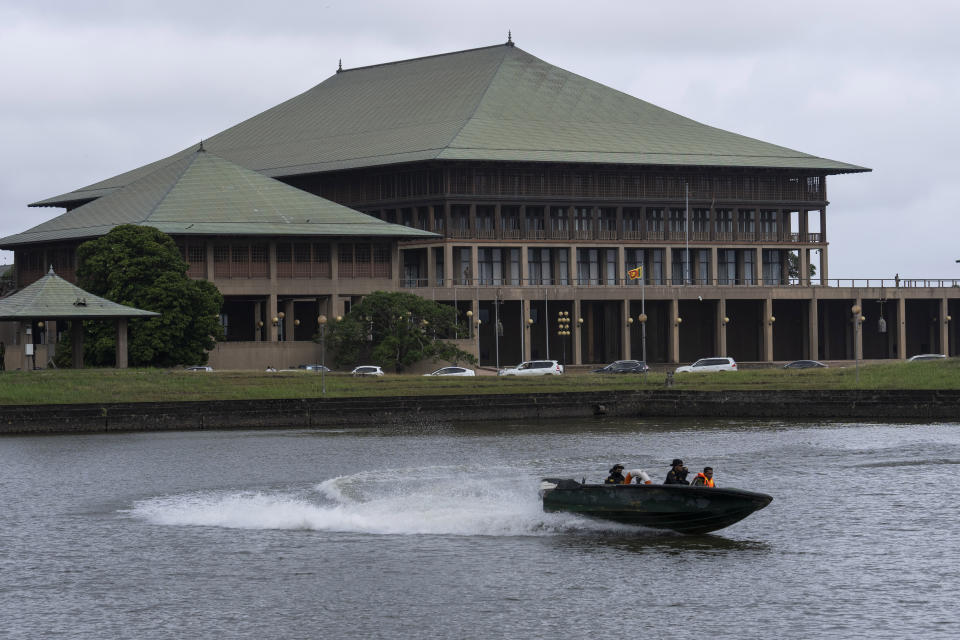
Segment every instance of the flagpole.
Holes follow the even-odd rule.
[[[687,182],[685,185],[686,190],[685,201],[685,280],[684,284],[690,284],[689,233],[689,185]]]

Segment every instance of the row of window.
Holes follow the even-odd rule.
[[[269,244],[265,242],[239,243],[218,243],[213,245],[213,258],[214,278],[269,278]],[[293,242],[277,242],[276,247],[276,269],[278,278],[331,278],[331,246],[327,243]],[[391,258],[390,245],[385,243],[339,243],[337,247],[338,253],[338,278],[391,278]],[[179,244],[182,255],[189,265],[188,275],[192,277],[206,277],[206,244],[201,241],[184,241]]]
[[[596,285],[641,284],[641,279],[631,279],[627,272],[641,266],[642,283],[654,285],[675,284],[737,284],[750,285],[757,284],[756,251],[752,249],[721,249],[717,251],[717,274],[711,273],[710,249],[672,250],[669,279],[665,263],[666,251],[661,248],[648,249],[630,248],[624,250],[625,264],[618,264],[618,250],[611,248],[577,248],[576,253],[576,267],[574,281],[570,279],[569,250],[562,248],[527,248],[527,282],[522,279],[521,252],[520,248],[477,248],[477,275],[472,274],[472,248],[459,246],[453,250],[455,284],[488,286],[551,285]],[[762,254],[762,283],[770,285],[787,284],[789,275],[787,252],[775,249],[763,249]],[[414,252],[407,252],[404,268],[404,280],[421,282],[420,263],[414,259]],[[443,252],[435,251],[434,256],[438,287],[443,285]]]

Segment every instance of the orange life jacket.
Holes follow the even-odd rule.
[[[707,478],[702,472],[697,474],[694,484],[700,484],[695,481],[698,480],[702,480],[702,485],[710,487],[715,487],[713,478]]]

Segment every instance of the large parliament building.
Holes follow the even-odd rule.
[[[210,355],[215,368],[254,368],[314,361],[318,313],[335,319],[372,290],[405,291],[457,307],[465,326],[460,345],[478,354],[482,365],[506,365],[532,358],[553,358],[574,366],[632,358],[667,364],[726,354],[740,361],[900,359],[919,353],[957,354],[960,290],[955,283],[898,280],[840,281],[829,278],[827,177],[870,170],[796,151],[707,126],[551,65],[508,43],[502,45],[352,69],[342,69],[310,90],[169,157],[31,206],[66,208],[62,215],[0,242],[0,248],[14,250],[18,287],[34,282],[52,267],[67,280],[74,277],[77,245],[122,223],[152,225],[172,235],[195,277],[212,281],[226,297],[221,317],[227,339]]]

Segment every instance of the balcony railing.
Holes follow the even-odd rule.
[[[640,288],[640,281],[617,277],[611,280],[606,279],[532,278],[523,281],[509,278],[492,279],[476,278],[459,278],[454,280],[454,287],[509,287],[532,288],[548,286],[568,286],[608,288]],[[960,279],[827,279],[812,278],[808,286],[842,288],[960,288]],[[746,282],[741,279],[709,278],[691,278],[686,284],[679,279],[675,282],[655,282],[650,278],[644,285],[648,287],[730,287],[734,288],[741,287],[750,288],[767,287],[786,288],[803,286],[797,278],[790,278],[785,281],[776,283],[764,282]],[[430,286],[427,278],[415,279],[403,278],[400,282],[401,288],[425,288]],[[438,286],[443,287],[443,279],[438,277]]]

